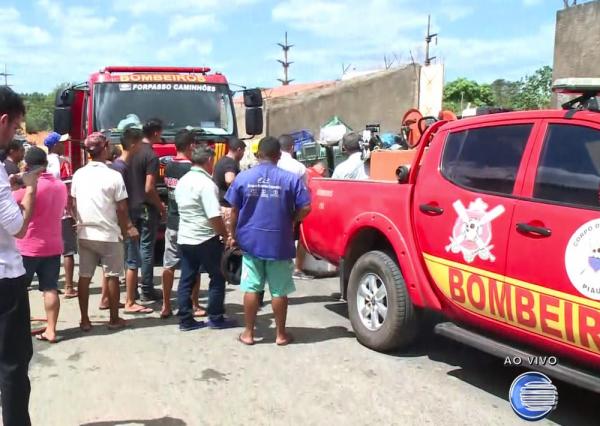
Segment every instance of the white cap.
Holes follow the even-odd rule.
[[[65,142],[71,139],[70,135],[68,133],[66,134],[61,135],[60,140],[59,138],[59,142]]]

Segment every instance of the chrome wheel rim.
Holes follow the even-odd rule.
[[[377,274],[371,273],[367,273],[361,278],[358,289],[357,298],[357,306],[359,317],[363,325],[371,331],[378,331],[383,325],[387,316],[388,304],[387,290],[383,281]]]

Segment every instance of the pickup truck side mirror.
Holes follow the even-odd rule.
[[[245,124],[246,134],[251,135],[259,135],[263,133],[263,98],[261,89],[257,88],[255,89],[248,89],[243,91],[244,103],[246,108],[245,115]]]
[[[409,176],[410,168],[409,166],[404,165],[399,167],[396,170],[396,174],[398,182],[399,183],[407,183],[408,181]]]

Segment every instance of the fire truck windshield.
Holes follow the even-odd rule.
[[[161,83],[99,83],[94,86],[93,102],[94,112],[94,130],[119,132],[124,130],[128,125],[141,125],[149,119],[158,118],[163,121],[165,133],[172,133],[184,128],[192,128],[206,134],[229,135],[234,134],[234,123],[230,91],[226,85]]]

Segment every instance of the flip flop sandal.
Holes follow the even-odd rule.
[[[292,335],[288,335],[288,338],[286,342],[284,343],[276,343],[278,347],[279,346],[286,346],[294,342],[294,337]]]
[[[49,343],[50,344],[55,344],[61,341],[62,340],[61,338],[57,336],[58,337],[54,340],[50,340],[45,336],[42,334],[40,334],[35,336],[36,340]]]
[[[140,306],[140,308],[133,311],[123,310],[123,313],[126,314],[130,315],[149,314],[154,312],[154,310],[153,309],[146,307]]]
[[[204,309],[197,309],[199,310],[195,310],[193,316],[194,314],[194,317],[198,318],[202,317],[206,317],[207,315],[207,311]],[[199,312],[202,312],[202,314],[197,313]]]
[[[238,341],[243,344],[247,346],[251,346],[255,344],[255,342],[249,343],[245,341],[244,341],[242,337],[243,333],[241,333],[238,337]]]
[[[99,306],[98,309],[101,310],[108,310],[111,308],[108,306]],[[125,304],[123,303],[119,303],[119,309],[121,309],[125,307]]]
[[[78,297],[78,293],[76,292],[72,292],[74,293],[66,294],[65,292],[64,297],[66,299],[71,299],[76,298]]]

